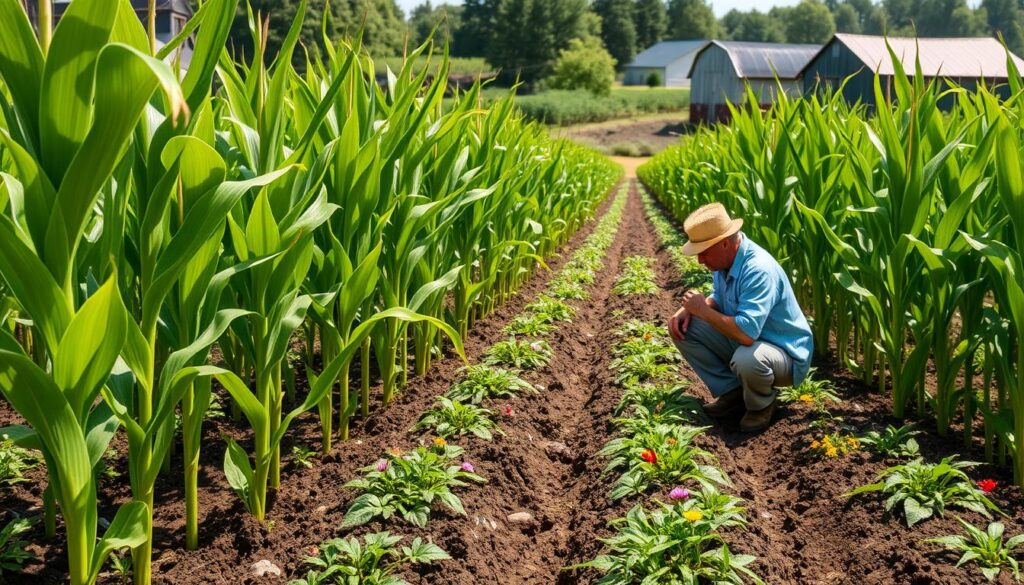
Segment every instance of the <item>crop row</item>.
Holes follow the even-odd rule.
[[[560,323],[570,322],[576,311],[571,302],[589,299],[588,285],[592,285],[604,264],[604,257],[617,232],[628,192],[624,186],[592,233],[537,298],[504,328],[511,338],[491,345],[484,353],[482,363],[463,368],[461,376],[420,419],[410,432],[421,436],[420,444],[409,451],[396,450],[383,454],[379,460],[361,470],[365,475],[345,485],[359,492],[346,513],[341,528],[349,529],[379,518],[388,521],[394,518],[419,527],[426,525],[435,506],[442,505],[457,514],[466,514],[459,497],[453,491],[470,483],[486,483],[472,462],[464,459],[464,448],[452,443],[474,439],[490,441],[495,433],[503,434],[498,420],[514,416],[513,400],[524,393],[538,393],[539,388],[520,377],[523,372],[545,366],[553,356],[553,349],[546,339]],[[449,558],[438,546],[416,539],[407,547],[398,547],[401,538],[387,532],[365,535],[361,544],[357,538],[339,538],[319,545],[318,554],[305,560],[316,568],[291,585],[315,585],[335,582],[338,574],[348,576],[358,582],[404,583],[391,573],[406,563],[420,563]]]
[[[44,494],[46,533],[55,536],[57,509],[62,515],[71,584],[92,584],[111,548],[133,547],[135,583],[150,583],[155,485],[174,444],[182,442],[187,548],[198,547],[197,482],[203,423],[216,381],[251,428],[251,449],[229,439],[223,466],[228,480],[255,518],[266,518],[268,490],[280,485],[280,443],[295,418],[316,408],[323,428],[321,450],[330,451],[333,436],[346,439],[350,417],[370,411],[371,371],[379,372],[383,405],[406,380],[411,364],[418,375],[426,372],[446,337],[459,355],[467,328],[512,294],[590,216],[621,172],[593,151],[548,138],[543,127],[523,121],[509,98],[480,109],[478,84],[444,108],[448,60],[414,69],[430,44],[411,52],[408,64],[379,86],[372,62],[358,44],[329,43],[323,56],[307,57],[301,74],[292,65],[304,16],[304,1],[275,59],[264,59],[266,39],[257,13],[250,20],[256,59],[236,62],[223,49],[238,0],[210,0],[202,5],[187,30],[158,50],[126,1],[75,0],[54,32],[41,21],[39,38],[17,0],[0,0],[5,42],[0,42],[0,306],[0,391],[27,424],[2,429],[19,445],[42,452],[50,482]],[[124,427],[132,501],[121,507],[98,541],[97,469],[111,439]],[[188,72],[162,61],[193,38]],[[300,336],[305,375],[297,375],[287,355]],[[291,395],[304,377],[309,389],[285,408],[285,386]],[[351,365],[357,364],[359,390],[350,393]],[[222,360],[209,358],[215,345]]]
[[[623,394],[614,411],[617,437],[609,441],[598,454],[608,461],[602,474],[615,477],[608,497],[613,501],[628,498],[644,498],[652,492],[665,494],[665,501],[656,498],[648,505],[643,501],[633,506],[625,516],[609,521],[616,534],[603,540],[607,552],[577,567],[590,567],[604,574],[598,583],[623,585],[640,582],[683,582],[762,583],[747,566],[755,560],[753,556],[733,554],[719,531],[746,526],[747,520],[741,500],[718,489],[732,484],[712,454],[695,443],[708,427],[698,425],[706,420],[699,401],[688,395],[679,375],[680,354],[668,338],[664,325],[634,319],[623,322],[615,332],[616,340],[611,350],[615,358],[610,365]],[[614,292],[626,297],[660,294],[653,269],[653,257],[636,256],[627,258]]]
[[[1015,97],[1003,103],[984,87],[974,92],[952,89],[953,110],[947,114],[939,109],[941,90],[936,81],[905,75],[897,61],[892,100],[886,100],[877,81],[878,104],[890,104],[869,112],[860,105],[848,105],[839,94],[780,100],[768,111],[737,107],[731,125],[701,130],[638,169],[640,177],[679,220],[700,204],[719,201],[745,220],[744,231],[786,265],[801,304],[811,313],[816,350],[827,353],[834,339],[836,356],[869,384],[876,374],[879,390],[891,389],[893,415],[902,419],[912,405],[919,417],[930,410],[940,435],[947,435],[957,417],[963,421],[964,440],[970,444],[976,415],[984,417],[985,460],[1003,463],[1012,456],[1016,483],[1024,486],[1024,442],[1013,438],[1024,436],[1024,154],[1020,76],[1014,70],[1010,83]]]
[[[842,401],[835,387],[827,379],[818,379],[813,369],[800,386],[779,389],[779,401],[811,409],[812,416],[807,428],[813,436],[803,448],[810,458],[842,466],[850,453],[863,449],[891,465],[879,472],[877,482],[852,489],[844,497],[879,492],[884,499],[884,508],[887,513],[903,517],[909,527],[935,516],[943,516],[948,507],[976,513],[991,519],[993,514],[1006,515],[987,496],[997,488],[997,482],[991,479],[972,479],[968,473],[979,464],[950,457],[935,462],[924,459],[914,437],[921,433],[910,425],[863,432],[830,409]],[[939,545],[962,554],[957,565],[975,564],[986,579],[992,581],[1005,569],[1019,580],[1019,572],[1014,550],[1024,546],[1024,535],[1004,539],[1004,525],[997,521],[980,528],[958,517],[964,533],[925,540],[926,544]],[[666,219],[647,193],[642,191],[649,218],[663,243],[671,252],[681,239],[679,230]],[[707,271],[687,256],[672,253],[680,271],[689,282],[700,282]]]

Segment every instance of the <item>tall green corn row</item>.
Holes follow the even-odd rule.
[[[293,419],[315,408],[321,417],[325,453],[336,435],[347,439],[351,417],[369,412],[377,372],[385,405],[411,371],[424,374],[447,340],[458,355],[469,326],[511,295],[593,212],[617,178],[617,169],[591,150],[548,139],[542,127],[524,122],[509,98],[481,110],[479,84],[446,104],[447,56],[416,74],[410,64],[431,48],[417,48],[404,68],[379,81],[359,43],[328,43],[323,57],[307,57],[302,74],[293,67],[303,9],[276,56],[265,55],[266,33],[259,14],[249,13],[256,59],[238,63],[223,49],[238,0],[207,0],[183,33],[158,51],[127,0],[75,0],[51,35],[46,9],[43,23],[30,23],[17,0],[0,0],[0,319],[0,392],[27,424],[1,430],[44,456],[50,481],[45,496],[48,535],[56,535],[56,510],[62,514],[71,584],[92,584],[111,549],[133,546],[135,583],[151,582],[153,488],[180,441],[184,467],[187,548],[198,547],[198,468],[205,419],[217,381],[251,429],[252,453],[230,440],[225,455],[226,476],[252,515],[265,519],[268,490],[280,485],[280,444]],[[101,539],[97,540],[97,468],[108,443],[122,427],[127,438],[132,502],[122,506]],[[194,54],[187,72],[180,71],[172,55],[191,36]],[[309,392],[297,395],[294,350],[300,347]],[[209,355],[216,345],[224,358],[214,366]],[[350,391],[357,371],[360,392]]]
[[[817,349],[824,353],[834,344],[838,359],[869,382],[891,391],[894,415],[902,418],[911,405],[920,417],[929,409],[942,436],[959,416],[964,422],[964,441],[971,442],[973,417],[984,414],[986,453],[990,460],[1012,455],[1017,484],[1024,485],[1024,392],[1021,382],[1024,360],[1020,342],[1024,317],[1020,256],[1024,226],[1024,145],[1021,141],[1021,84],[1015,70],[1011,82],[1013,97],[1003,102],[985,87],[972,92],[924,78],[919,69],[907,77],[895,56],[894,100],[888,106],[878,80],[875,85],[877,112],[843,102],[839,92],[791,100],[782,96],[770,111],[733,106],[734,122],[728,126],[703,129],[639,169],[640,177],[679,219],[700,204],[719,200],[746,220],[746,231],[786,265],[802,304],[811,314]],[[951,112],[941,112],[937,101],[949,92],[957,103]],[[929,362],[934,367],[934,383],[926,384]],[[981,371],[983,381],[979,389],[974,378]]]

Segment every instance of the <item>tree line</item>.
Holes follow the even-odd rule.
[[[732,10],[718,20],[706,0],[466,0],[461,4],[434,4],[427,0],[413,9],[407,18],[394,0],[332,0],[329,4],[313,0],[307,13],[302,38],[307,50],[317,51],[325,33],[332,38],[363,32],[363,45],[375,56],[395,56],[425,40],[432,32],[439,43],[447,43],[453,57],[484,57],[492,67],[529,82],[550,76],[562,51],[581,46],[599,51],[602,45],[621,68],[643,50],[662,40],[714,39],[782,43],[824,43],[836,32],[899,36],[950,37],[1002,35],[1011,51],[1024,56],[1024,0],[983,0],[974,8],[964,0],[805,0],[792,7],[775,7],[765,12]],[[253,10],[270,19],[268,52],[278,46],[295,14],[300,0],[249,0]],[[238,52],[252,46],[245,9],[239,9],[232,35],[232,44]]]

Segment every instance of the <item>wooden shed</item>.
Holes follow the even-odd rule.
[[[825,88],[837,88],[846,80],[842,95],[851,103],[861,102],[871,108],[875,106],[874,77],[877,71],[882,90],[887,100],[892,98],[893,62],[886,45],[887,41],[908,75],[914,75],[916,61],[919,57],[922,73],[927,79],[942,78],[970,90],[984,84],[1005,99],[1010,94],[1007,79],[1006,49],[994,38],[896,38],[838,33],[811,59],[801,73],[805,92],[819,91]],[[954,102],[953,96],[947,96],[939,102],[940,107],[949,109]],[[1024,70],[1024,61],[1011,54],[1019,70]]]
[[[821,48],[821,45],[805,44],[786,44],[722,41],[713,41],[700,50],[695,58],[689,74],[691,81],[690,121],[694,123],[725,122],[729,119],[728,103],[738,104],[745,101],[748,83],[757,96],[761,107],[769,107],[780,90],[791,96],[802,95],[803,85],[799,79],[799,73]]]
[[[698,51],[707,45],[710,41],[698,40],[686,41],[663,41],[654,45],[637,55],[633,61],[624,67],[623,85],[646,85],[651,74],[656,74],[660,80],[663,87],[685,88],[690,86],[688,75],[694,59]]]

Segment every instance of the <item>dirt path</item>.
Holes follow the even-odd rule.
[[[562,127],[554,127],[549,130],[553,136],[564,137],[595,148],[609,155],[650,156],[678,142],[690,129],[686,124],[687,115],[685,111],[673,114],[657,114],[590,124]]]
[[[637,175],[636,172],[638,167],[650,160],[652,157],[635,157],[609,156],[608,158],[622,166],[624,170],[624,176],[628,179],[636,179]]]

